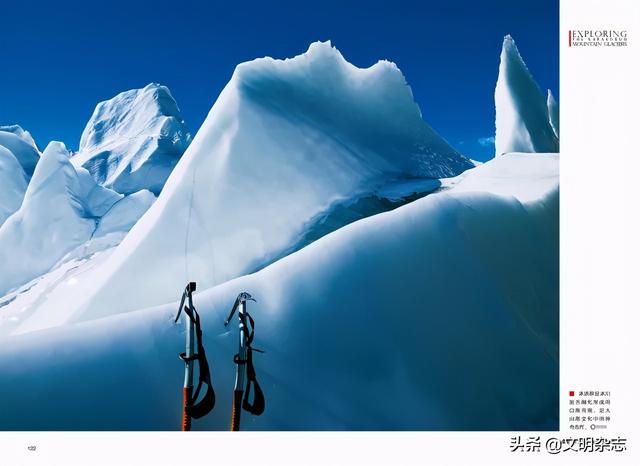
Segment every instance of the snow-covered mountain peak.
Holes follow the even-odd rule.
[[[558,152],[558,137],[551,126],[546,98],[533,78],[522,57],[512,37],[508,35],[504,37],[500,60],[499,73],[495,91],[496,119],[496,134],[495,139],[496,155],[511,152]]]
[[[99,183],[126,195],[145,188],[158,194],[176,163],[191,142],[191,136],[181,115],[179,109],[168,88],[159,84],[151,83],[143,88],[122,92],[111,99],[98,104],[82,135],[79,150],[72,160],[75,166],[84,166]]]
[[[168,88],[157,83],[151,83],[141,89],[136,89],[123,92],[109,100],[101,102],[97,105],[81,136],[79,151],[83,151],[93,147],[101,146],[113,142],[119,142],[125,138],[135,138],[142,135],[162,137],[173,136],[170,132],[172,126],[176,124],[184,124],[177,105]]]

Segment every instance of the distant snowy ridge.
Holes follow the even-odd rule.
[[[217,405],[210,415],[193,423],[193,429],[228,430],[235,367],[230,358],[237,350],[237,335],[222,324],[238,292],[250,291],[259,301],[248,306],[256,321],[256,345],[267,352],[254,358],[268,404],[262,417],[243,416],[243,430],[396,430],[558,430],[558,155],[518,154],[499,157],[461,175],[453,188],[422,198],[398,209],[350,224],[255,274],[243,277],[195,294],[216,387]],[[184,348],[184,325],[172,323],[178,306],[176,302],[164,306],[12,337],[3,342],[0,363],[4,381],[0,401],[0,430],[179,430],[183,363],[176,357]],[[64,305],[46,311],[65,312]],[[118,395],[126,384],[127,397]],[[83,386],[79,393],[67,387]]]
[[[554,115],[550,115],[550,110],[547,105],[547,100],[532,76],[524,62],[512,37],[508,35],[504,38],[500,61],[499,73],[495,91],[496,121],[495,150],[497,155],[510,152],[547,152],[556,153],[559,149],[559,142],[556,132],[552,126],[552,121],[557,121],[557,103],[553,109]]]
[[[103,266],[96,270],[78,293],[76,319],[92,318],[170,301],[188,278],[208,288],[251,271],[255,263],[270,258],[291,246],[304,231],[305,224],[337,202],[377,192],[384,184],[404,178],[436,178],[456,175],[474,166],[433,131],[423,120],[402,73],[393,63],[382,61],[366,69],[360,69],[347,62],[329,42],[312,44],[307,52],[292,59],[282,60],[263,58],[239,65],[196,136],[168,180],[158,200]]]
[[[148,189],[157,195],[177,162],[190,143],[191,137],[176,103],[167,87],[152,83],[141,89],[132,90],[121,93],[111,99],[98,104],[81,137],[79,152],[72,157],[72,163],[87,169],[99,184],[111,188],[119,193],[128,194],[144,189]]]

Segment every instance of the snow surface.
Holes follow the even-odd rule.
[[[84,243],[68,253],[53,266],[50,271],[24,284],[0,298],[0,338],[12,334],[19,334],[24,326],[23,321],[29,323],[32,316],[41,323],[46,319],[50,326],[56,325],[59,310],[64,309],[69,301],[69,291],[79,283],[78,277],[102,263],[119,243],[123,238],[126,232],[108,234]],[[51,302],[57,303],[57,307],[46,307],[42,314],[37,313],[42,310],[42,304]]]
[[[551,191],[558,185],[558,154],[535,154],[537,156],[525,157],[517,163],[513,162],[513,157],[528,155],[524,153],[512,153],[507,156],[492,159],[491,164],[481,164],[471,172],[474,176],[461,175],[458,181],[454,183],[456,192],[489,192],[503,196],[513,196],[523,203],[533,202],[540,197],[540,193]],[[525,183],[516,183],[511,180],[527,179]]]
[[[558,155],[508,154],[462,174],[446,189],[389,212],[351,223],[253,275],[244,276],[196,294],[195,303],[200,313],[217,396],[217,405],[210,415],[193,423],[194,429],[228,429],[237,335],[222,324],[238,291],[250,291],[259,301],[248,306],[256,320],[256,346],[267,351],[254,357],[259,377],[267,398],[267,409],[261,418],[243,412],[243,430],[345,429],[554,430],[558,427]],[[0,372],[3,376],[0,429],[179,430],[183,364],[177,356],[184,346],[183,324],[173,324],[177,303],[6,338],[0,352]],[[139,283],[158,270],[149,262]],[[178,300],[181,287],[173,287],[173,298]],[[68,288],[85,286],[77,281]]]
[[[496,121],[496,130],[495,141],[496,155],[511,152],[525,152],[554,153],[558,152],[559,146],[558,138],[551,125],[546,99],[524,62],[511,36],[505,36],[500,59],[499,73],[495,91]]]
[[[130,199],[97,184],[86,169],[73,167],[69,160],[69,153],[63,143],[53,141],[49,144],[42,155],[27,188],[20,208],[0,226],[0,296],[47,272],[69,253],[89,241],[95,234],[102,235],[118,230],[127,231],[151,204],[153,195],[149,192],[141,193]],[[118,219],[113,219],[109,214],[111,209],[123,199],[123,205],[118,207]]]
[[[145,189],[158,194],[179,159],[190,143],[191,137],[176,103],[167,87],[152,83],[143,88],[123,92],[111,99],[98,104],[81,137],[79,152],[73,156],[72,161],[76,167],[82,166],[89,170],[98,183],[121,193],[130,194]]]
[[[11,151],[0,145],[0,226],[4,223],[9,216],[19,209],[27,187],[27,177],[20,163]]]
[[[360,69],[347,62],[329,42],[312,44],[307,52],[292,59],[282,60],[263,58],[239,65],[190,146],[174,170],[158,200],[103,266],[88,276],[73,298],[75,305],[72,320],[87,319],[169,302],[188,277],[207,288],[254,270],[257,263],[266,263],[286,250],[303,234],[305,224],[337,203],[374,193],[386,183],[408,178],[437,178],[456,175],[474,166],[433,131],[423,120],[402,73],[393,63],[381,61],[367,69]]]
[[[120,210],[131,199],[138,199],[140,207],[144,209],[144,201],[152,202],[154,198],[135,193],[119,201],[100,222],[91,240],[64,256],[50,272],[0,299],[1,314],[0,321],[0,335],[17,334],[64,324],[69,318],[69,296],[77,285],[88,281],[84,274],[90,272],[105,261],[124,237],[124,233],[104,233],[113,230],[127,230],[129,224],[127,220],[136,209]],[[304,247],[325,235],[357,220],[396,208],[427,194],[441,185],[440,180],[407,180],[394,183],[372,195],[337,203],[308,221],[303,228],[303,232],[290,246],[269,258],[263,259],[252,266],[252,271],[258,270]],[[68,261],[73,261],[73,267],[69,268]],[[68,270],[61,277],[61,270]]]
[[[550,89],[547,92],[547,106],[549,117],[549,121],[555,134],[559,139],[559,111],[558,104],[553,95]]]

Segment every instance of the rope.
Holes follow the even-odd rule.
[[[184,252],[185,270],[185,282],[190,282],[189,271],[188,246],[190,234],[191,218],[192,218],[193,204],[194,195],[196,179],[196,172],[197,171],[193,170],[192,182],[191,189],[187,222],[187,226],[185,236]]]

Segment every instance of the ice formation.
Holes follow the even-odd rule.
[[[79,152],[73,156],[72,163],[76,166],[81,166],[89,170],[98,183],[126,195],[146,188],[157,195],[161,190],[166,180],[190,142],[191,138],[175,101],[166,87],[152,83],[141,89],[132,90],[121,93],[111,99],[98,104],[81,137]]]
[[[553,95],[550,89],[547,92],[547,106],[549,117],[549,121],[555,134],[559,139],[559,109],[558,104]]]
[[[526,66],[511,36],[507,35],[504,39],[500,60],[499,74],[495,90],[496,124],[495,146],[497,155],[510,152],[558,152],[559,146],[558,138],[551,125],[545,97]]]
[[[11,152],[21,165],[25,173],[30,178],[40,157],[39,150],[29,132],[25,131],[18,125],[12,125],[8,126],[0,126],[0,147],[4,147]]]
[[[73,167],[69,160],[69,153],[63,143],[53,141],[45,149],[30,181],[19,209],[9,217],[0,228],[0,295],[48,271],[69,252],[82,245],[98,234],[105,234],[116,230],[127,231],[149,206],[151,193],[141,194],[131,200],[105,187],[98,185],[86,169]],[[120,219],[113,221],[108,214],[122,199],[125,204],[118,209]],[[107,226],[102,224],[103,216]]]
[[[81,180],[68,159],[68,152],[62,143],[52,142],[47,146],[40,161],[37,165],[21,206],[0,228],[0,263],[4,264],[0,270],[0,294],[45,272],[72,248],[86,241],[91,235],[95,227],[95,221],[90,217],[103,205],[115,202],[119,196],[113,192],[114,199],[96,192],[90,197],[96,202],[86,206],[80,200],[79,191],[91,191],[86,179]]]

